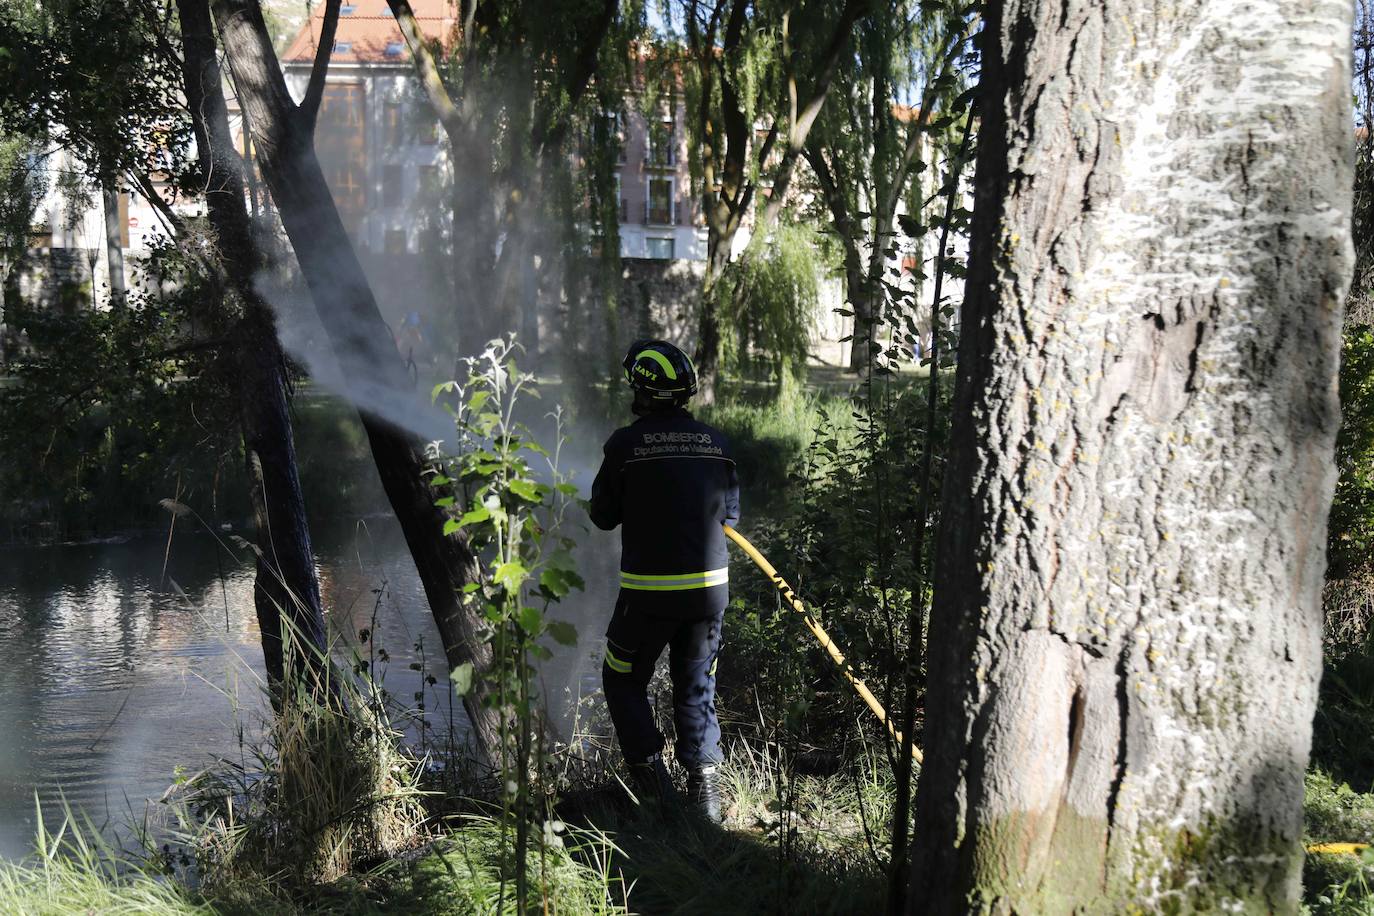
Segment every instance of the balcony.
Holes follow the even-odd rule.
[[[676,166],[676,158],[675,151],[671,148],[659,150],[651,149],[646,152],[643,165],[648,168],[670,168]]]
[[[675,226],[680,224],[680,219],[675,207],[669,206],[658,206],[646,205],[644,223],[648,225]]]

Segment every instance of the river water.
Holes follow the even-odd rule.
[[[262,667],[248,553],[181,521],[173,531],[109,542],[0,550],[0,857],[16,858],[32,848],[37,798],[48,824],[60,819],[62,799],[103,827],[137,820],[172,782],[179,768],[192,773],[223,757],[241,760],[262,734],[266,704],[260,687]],[[381,517],[320,538],[316,546],[324,604],[341,655],[353,648],[374,659],[385,688],[413,711],[397,723],[413,744],[466,732],[464,713],[448,688],[441,643],[395,520]],[[590,587],[553,612],[578,626],[579,646],[560,650],[543,671],[544,689],[554,709],[567,710],[569,697],[594,689],[604,620],[609,616],[618,551],[617,535],[579,530],[578,564]],[[374,633],[370,644],[358,642],[364,628]],[[423,694],[424,713],[416,711],[415,693]]]

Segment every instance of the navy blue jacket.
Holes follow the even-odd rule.
[[[612,434],[604,447],[604,460],[591,489],[590,517],[604,531],[622,525],[621,588],[650,592],[686,592],[723,585],[728,579],[727,544],[721,525],[739,523],[739,485],[731,449],[726,437],[718,430],[693,418],[685,409],[646,416]]]

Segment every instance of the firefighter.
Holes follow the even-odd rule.
[[[722,759],[715,703],[715,680],[724,611],[728,600],[728,563],[723,524],[737,525],[739,515],[738,479],[729,443],[720,431],[694,419],[685,406],[697,389],[696,371],[686,353],[663,340],[636,340],[621,364],[633,393],[632,411],[639,419],[614,433],[605,444],[603,462],[592,487],[590,519],[604,531],[622,526],[620,591],[608,628],[602,673],[606,701],[636,792],[670,805],[677,797],[662,755],[664,738],[655,725],[646,692],[659,656],[667,647],[673,693],[676,759],[686,770],[689,801],[709,819],[721,820],[721,799],[717,768]]]

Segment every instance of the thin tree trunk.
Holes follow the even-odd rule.
[[[708,251],[707,272],[703,284],[698,319],[698,337],[693,362],[697,372],[698,385],[697,404],[711,407],[715,402],[718,377],[721,341],[719,314],[716,301],[717,287],[722,280],[729,261],[730,248],[733,232],[727,236],[713,239]]]
[[[849,302],[854,312],[848,366],[850,371],[863,376],[867,376],[872,363],[875,318],[873,312],[873,291],[867,271],[862,269],[851,270],[846,263],[846,281]]]
[[[122,309],[126,301],[125,277],[122,241],[122,229],[119,211],[119,191],[112,177],[102,184],[102,196],[104,227],[111,308]]]
[[[971,115],[964,127],[960,145],[949,161],[945,207],[938,243],[931,301],[931,330],[930,369],[927,381],[925,431],[919,476],[919,489],[914,511],[915,531],[912,546],[913,577],[910,588],[907,622],[908,643],[903,672],[903,700],[899,729],[902,736],[895,774],[895,799],[891,833],[891,859],[889,879],[888,913],[901,913],[904,909],[909,873],[907,866],[907,851],[913,765],[912,749],[915,738],[915,717],[918,697],[924,686],[923,669],[926,659],[925,629],[928,585],[926,555],[927,534],[930,526],[934,450],[939,420],[941,314],[947,252],[954,210],[960,198],[961,181],[972,125]]]
[[[345,379],[349,380],[356,403],[367,405],[392,399],[412,385],[340,218],[313,149],[312,112],[297,109],[288,93],[257,3],[252,0],[214,0],[212,7],[244,105],[255,126],[258,161]],[[445,536],[441,529],[451,513],[434,505],[441,494],[429,485],[422,442],[387,419],[364,408],[362,420],[381,481],[405,537],[443,641],[450,668],[471,661],[479,673],[490,669],[492,651],[481,637],[481,617],[461,601],[462,588],[480,577],[479,565],[461,532]],[[496,754],[499,737],[499,713],[485,705],[480,687],[463,700],[477,739],[490,756]]]
[[[973,236],[931,618],[926,758],[919,782],[909,913],[1189,911],[1297,912],[1300,886],[1303,783],[1319,674],[1325,523],[1332,490],[1341,312],[1351,261],[1350,5],[1342,0],[1281,4],[1194,0],[1165,7],[1132,0],[1005,0],[988,6]]]
[[[278,341],[273,314],[255,288],[255,274],[263,261],[252,237],[240,159],[234,154],[207,0],[178,0],[183,46],[183,79],[200,159],[209,184],[205,190],[208,212],[228,277],[245,308],[235,333],[240,415],[256,532],[257,558],[254,597],[269,685],[280,686],[285,676],[282,611],[303,653],[292,673],[299,678],[313,677],[326,669],[326,635],[319,588],[288,409],[286,361]]]

